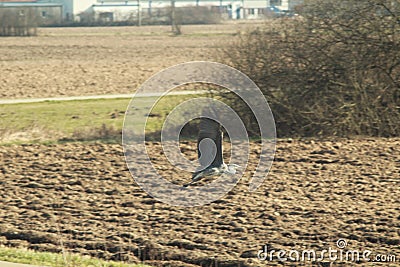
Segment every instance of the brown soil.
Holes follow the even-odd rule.
[[[213,60],[218,47],[222,47],[224,42],[232,40],[237,32],[248,27],[248,24],[229,24],[225,25],[205,25],[183,26],[183,36],[172,36],[170,26],[68,28],[43,28],[39,30],[39,37],[18,37],[2,38],[0,44],[0,98],[50,97],[63,96],[133,93],[140,84],[160,70],[173,65],[189,61],[200,60]]]
[[[341,237],[348,241],[348,249],[370,250],[375,253],[400,255],[400,180],[400,139],[357,139],[351,140],[317,141],[308,140],[280,141],[277,147],[276,158],[271,171],[261,187],[254,194],[248,191],[245,182],[239,182],[238,186],[222,199],[206,206],[193,208],[172,207],[152,199],[136,185],[126,168],[121,145],[103,144],[17,145],[0,147],[0,243],[10,246],[21,246],[43,251],[61,251],[63,245],[66,251],[92,255],[103,258],[133,262],[143,261],[156,266],[254,266],[281,265],[277,260],[267,263],[258,261],[256,255],[261,246],[267,244],[270,249],[321,249],[336,248],[335,242]],[[189,176],[184,175],[157,158],[161,157],[159,152],[153,160],[164,166],[171,178],[182,184],[190,180]],[[253,143],[250,167],[244,178],[248,177],[257,159],[258,143]],[[189,143],[186,152],[191,157],[195,156],[195,144]],[[388,263],[384,266],[396,266]]]

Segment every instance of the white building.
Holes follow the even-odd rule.
[[[293,10],[295,6],[302,4],[305,1],[301,0],[271,0],[270,2],[270,6],[274,6],[283,11],[291,11]]]
[[[140,9],[140,5],[136,3],[132,4],[133,3],[119,4],[102,4],[97,3],[92,5],[87,9],[85,11],[86,14],[90,16],[95,20],[101,20],[106,22],[117,21],[127,21],[137,17]]]
[[[86,11],[86,10],[98,1],[94,0],[56,0],[54,1],[58,1],[62,2],[64,8],[63,9],[63,17],[65,21],[75,20],[75,21],[79,20],[79,14]]]
[[[118,0],[40,0],[47,2],[55,2],[62,3],[63,7],[63,19],[69,21],[79,21],[80,17],[83,13],[92,14],[96,17],[102,17],[109,20],[118,21],[125,20],[130,17],[138,15],[138,11],[150,13],[158,9],[167,8],[171,7],[171,0],[128,0],[124,1]],[[177,8],[181,7],[198,6],[207,7],[220,10],[221,14],[224,11],[229,19],[253,19],[262,18],[268,12],[268,8],[273,6],[283,11],[287,11],[292,10],[295,5],[300,4],[304,0],[175,0],[175,5]]]

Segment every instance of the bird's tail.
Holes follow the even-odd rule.
[[[200,180],[203,177],[200,175],[198,175],[202,172],[200,171],[196,172],[192,175],[192,181],[188,183],[183,185],[183,187],[187,187],[192,184]]]

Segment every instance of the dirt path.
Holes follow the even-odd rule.
[[[38,266],[29,265],[25,264],[21,264],[8,262],[0,261],[0,267],[40,267]]]
[[[257,260],[257,252],[265,243],[272,249],[318,249],[336,248],[336,241],[341,238],[347,241],[349,250],[370,250],[374,253],[400,255],[400,166],[399,139],[359,139],[353,140],[310,141],[282,141],[278,143],[276,158],[271,172],[260,189],[254,193],[248,192],[246,184],[259,152],[258,144],[253,143],[249,169],[237,187],[222,199],[204,207],[190,208],[172,207],[159,202],[150,197],[135,184],[126,168],[121,146],[101,144],[24,145],[0,146],[0,244],[25,247],[38,250],[61,252],[60,240],[68,251],[91,255],[107,259],[122,260],[130,262],[144,262],[158,266],[262,266],[281,265],[277,260],[268,263]],[[163,161],[157,143],[149,146],[155,164],[169,177],[182,184],[190,179],[190,174],[175,170]],[[189,158],[195,157],[195,143],[182,144]],[[388,263],[383,266],[397,266]],[[298,265],[311,265],[306,262]]]
[[[50,101],[65,101],[82,100],[105,99],[129,98],[136,97],[159,97],[164,93],[153,92],[155,93],[128,94],[124,94],[102,95],[79,96],[63,97],[41,98],[18,99],[0,99],[0,104],[13,104],[28,103],[32,103]],[[203,93],[205,91],[179,91],[177,92],[171,92],[167,95],[187,95]]]

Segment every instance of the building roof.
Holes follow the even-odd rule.
[[[0,0],[0,8],[5,7],[62,7],[63,5],[60,1],[59,3],[53,2],[40,2],[32,0]]]
[[[0,0],[0,2],[15,3],[22,3],[20,2],[27,3],[34,3],[38,1],[36,0]]]

